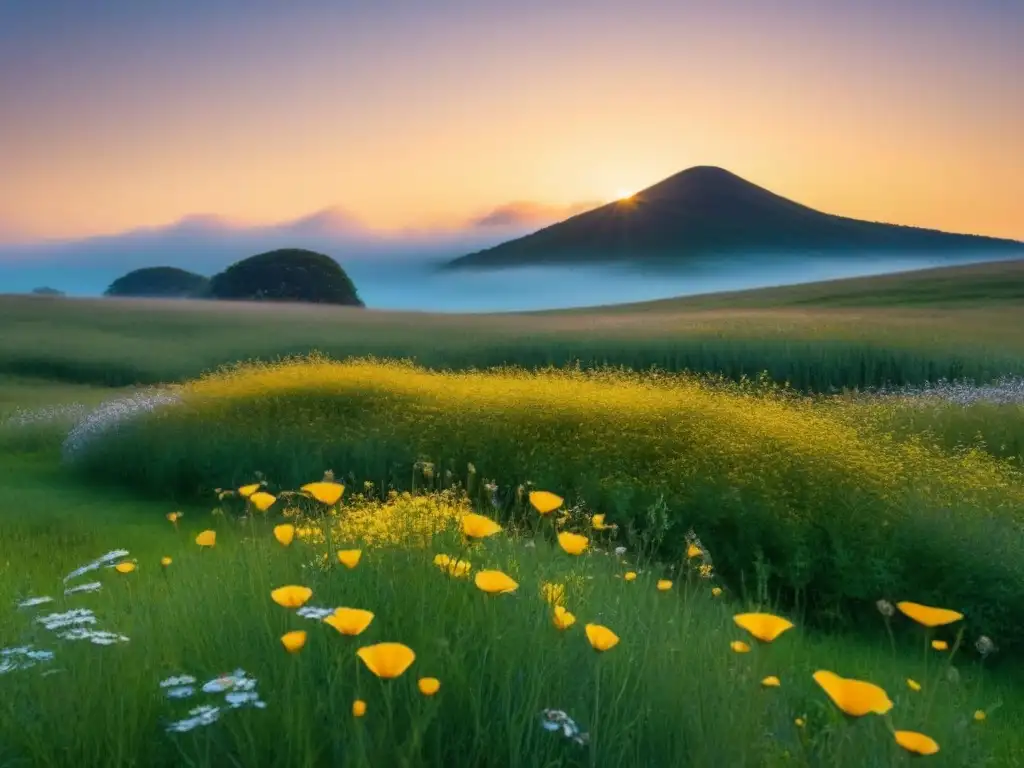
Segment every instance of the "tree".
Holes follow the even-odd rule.
[[[336,304],[354,306],[364,306],[353,283],[339,264],[327,255],[303,249],[279,249],[250,257],[234,264],[211,279],[210,294],[211,298],[237,300],[270,300]]]
[[[206,291],[209,280],[204,276],[174,267],[149,267],[132,271],[115,280],[105,291],[105,296],[164,298],[195,298],[200,296]]]

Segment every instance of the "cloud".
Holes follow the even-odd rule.
[[[565,206],[550,205],[531,201],[515,201],[500,206],[482,216],[471,221],[470,226],[474,228],[495,228],[537,226],[544,226],[558,222],[591,209],[601,206],[603,202],[580,202]]]

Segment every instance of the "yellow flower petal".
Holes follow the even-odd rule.
[[[167,556],[162,557],[160,562],[163,567],[166,567],[172,564],[172,558]]]
[[[711,593],[713,597],[718,597],[722,594],[722,590],[721,588],[716,586],[712,588]]]
[[[310,495],[316,500],[328,506],[332,506],[338,502],[342,496],[345,489],[344,485],[333,482],[314,482],[302,486],[300,490],[304,491]]]
[[[273,534],[277,541],[284,546],[289,546],[293,541],[295,534],[295,529],[294,525],[288,524],[282,524],[274,527]]]
[[[419,679],[417,684],[420,692],[425,696],[432,696],[438,692],[440,687],[440,682],[437,678],[429,677],[425,677]]]
[[[306,631],[301,630],[289,631],[281,637],[281,641],[287,651],[291,653],[295,653],[302,649],[306,643],[307,635]]]
[[[673,584],[672,580],[662,579],[657,582],[656,587],[659,591],[666,591],[671,590]]]
[[[565,630],[572,626],[576,621],[576,617],[560,605],[554,607],[553,618],[553,625],[560,630]]]
[[[215,546],[216,540],[216,531],[212,530],[205,530],[197,535],[195,540],[198,545],[202,547],[211,547]]]
[[[797,717],[794,721],[795,725],[800,728],[805,727],[806,723],[805,718],[801,717]]]
[[[416,656],[412,649],[400,643],[387,642],[360,648],[356,653],[370,671],[379,678],[390,679],[400,676],[414,661]]]
[[[115,565],[115,570],[120,573],[125,574],[133,572],[136,568],[136,564],[132,562],[122,562]]]
[[[309,600],[312,595],[312,591],[309,587],[294,585],[289,585],[273,590],[271,593],[272,600],[279,605],[288,608],[297,608],[302,606]]]
[[[769,643],[776,639],[780,634],[793,627],[793,623],[783,618],[767,613],[746,613],[733,616],[736,624],[747,631],[758,640]]]
[[[625,573],[623,577],[625,581],[630,582],[636,580],[637,576],[636,572],[630,571]]]
[[[750,646],[746,643],[742,641],[732,641],[730,644],[730,648],[737,653],[747,653],[751,650]]]
[[[587,638],[593,648],[599,652],[603,652],[609,650],[619,643],[619,638],[615,633],[605,626],[591,623],[585,626],[585,630]]]
[[[937,651],[946,651],[949,647],[947,642],[942,640],[934,640],[930,643],[932,648]]]
[[[166,519],[172,523],[176,523],[184,514],[180,512],[171,512],[166,515]]]
[[[701,556],[703,552],[701,548],[694,544],[690,544],[687,549],[687,554],[686,552],[688,558],[693,558]]]
[[[897,603],[897,608],[908,617],[920,624],[927,627],[935,627],[953,623],[962,619],[964,614],[952,610],[933,607],[907,601]]]
[[[558,605],[563,602],[565,594],[565,585],[554,583],[544,583],[541,588],[541,595],[544,600],[550,604],[554,605]]]
[[[248,500],[261,512],[265,512],[277,501],[276,497],[269,493],[263,491],[259,491],[250,495]]]
[[[463,517],[461,521],[462,530],[465,535],[472,538],[484,538],[495,534],[501,531],[502,527],[494,521],[482,515],[471,513]]]
[[[542,515],[546,515],[557,509],[562,505],[564,500],[559,496],[553,493],[545,491],[534,491],[529,493],[529,500],[532,506]]]
[[[987,716],[983,710],[976,710],[973,716],[973,719],[980,722],[986,720]]]
[[[908,678],[906,681],[907,685],[911,690],[916,692],[921,690],[922,686],[916,681],[912,679]]]
[[[819,670],[813,674],[814,680],[825,692],[837,707],[847,715],[858,717],[871,713],[881,715],[889,711],[893,705],[884,689],[869,682],[843,678],[829,671]]]
[[[558,539],[559,544],[564,551],[571,555],[581,555],[587,548],[589,541],[587,537],[577,534],[566,532],[559,532]]]
[[[261,488],[261,483],[255,483],[240,487],[238,490],[239,495],[247,498],[256,492]]]
[[[910,731],[902,731],[898,730],[894,732],[896,743],[907,751],[921,755],[931,755],[939,752],[939,746],[935,740],[921,733]]]
[[[780,679],[776,676],[772,675],[764,678],[761,682],[762,686],[767,687],[780,687],[781,683]]]
[[[337,552],[337,556],[340,563],[353,570],[358,564],[361,558],[361,549],[350,549],[348,550],[340,550]]]
[[[495,570],[484,570],[478,572],[475,577],[475,583],[478,588],[483,591],[490,594],[496,594],[512,592],[517,589],[518,583],[502,572]]]
[[[366,610],[340,607],[322,621],[331,626],[343,635],[355,636],[360,634],[367,628],[374,618],[375,614]]]
[[[360,718],[364,716],[366,712],[367,706],[365,701],[356,699],[358,700],[353,701],[352,708],[352,715],[357,718]]]

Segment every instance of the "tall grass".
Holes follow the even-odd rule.
[[[284,549],[271,537],[271,526],[282,521],[278,504],[263,517],[203,516],[191,508],[175,528],[151,504],[144,507],[165,531],[142,550],[133,546],[138,533],[123,527],[102,549],[126,546],[138,569],[124,575],[103,567],[80,580],[100,580],[101,591],[64,597],[63,573],[43,559],[27,569],[19,553],[46,545],[45,528],[24,539],[24,518],[13,517],[3,543],[7,563],[0,563],[0,648],[28,645],[54,652],[54,659],[5,673],[0,708],[0,757],[5,765],[290,766],[348,765],[601,766],[889,766],[909,758],[895,743],[891,728],[922,731],[940,742],[934,765],[1009,765],[1020,748],[1019,715],[998,706],[1003,690],[960,654],[910,650],[928,636],[917,628],[912,647],[861,647],[817,637],[799,625],[770,644],[758,644],[734,623],[731,615],[750,607],[728,592],[715,598],[707,580],[684,568],[666,592],[654,587],[667,572],[628,551],[625,564],[596,533],[590,552],[574,558],[551,544],[546,534],[501,533],[468,550],[455,531],[441,531],[422,548],[409,545],[366,548],[356,569],[343,569],[325,547],[297,540]],[[890,713],[847,722],[810,678],[820,668],[883,685],[895,705]],[[314,594],[308,606],[366,608],[376,614],[364,633],[353,638],[271,602],[270,590],[288,584],[308,585]],[[171,700],[159,683],[170,676],[193,675],[198,687],[236,669],[245,670],[265,708],[227,706],[224,690]],[[130,639],[106,647],[58,638],[35,619],[72,608],[91,608],[100,628]],[[519,582],[513,594],[485,595],[468,579],[453,578],[431,564],[435,553],[462,554],[478,570],[498,568]],[[384,641],[403,642],[417,653],[411,668],[396,680],[376,680],[354,655],[358,647]],[[577,616],[576,624],[561,632],[540,593],[544,582],[564,585],[564,605]],[[582,744],[542,727],[544,709],[563,710],[588,737]],[[179,734],[167,728],[199,705],[220,706],[216,722]],[[602,655],[590,649],[582,626],[590,621],[609,626],[622,640]],[[292,656],[278,638],[294,628],[308,631],[306,645]],[[429,699],[417,692],[416,680],[423,675],[441,679],[441,691]],[[217,546],[201,551],[192,541],[198,529],[216,528]],[[27,596],[55,596],[55,602],[28,608],[10,607]],[[733,639],[752,644],[749,654],[730,651]],[[364,718],[350,714],[356,698],[368,704]],[[778,689],[760,684],[770,674],[782,679]],[[629,567],[642,572],[634,582],[621,578]],[[990,714],[984,723],[972,719],[978,708]],[[359,546],[356,534],[335,546]],[[923,684],[917,692],[908,689],[907,677]],[[955,642],[955,629],[937,635]]]
[[[517,315],[450,315],[369,311],[295,305],[251,305],[242,303],[93,300],[36,301],[14,297],[0,297],[5,332],[0,335],[0,373],[117,386],[179,381],[228,363],[257,358],[265,360],[317,350],[337,358],[370,355],[411,358],[428,367],[463,369],[511,365],[532,368],[579,363],[585,367],[620,366],[631,368],[720,373],[734,379],[763,373],[804,390],[912,384],[941,379],[992,379],[1004,374],[1024,372],[1024,344],[1015,329],[1024,316],[1012,308],[936,311],[792,309],[698,310],[605,309],[576,312]]]
[[[686,527],[695,526],[716,553],[716,565],[733,589],[764,581],[772,595],[818,618],[849,619],[881,598],[955,602],[969,615],[972,629],[996,635],[1011,647],[1024,629],[1024,535],[1021,530],[1024,485],[1018,472],[980,452],[952,456],[914,440],[902,441],[856,425],[810,400],[737,387],[716,387],[688,377],[562,371],[443,374],[397,363],[366,361],[343,364],[313,358],[272,366],[243,366],[190,383],[179,390],[180,402],[126,422],[85,444],[75,460],[89,476],[183,499],[225,483],[249,482],[259,470],[289,486],[311,479],[326,467],[386,486],[409,487],[416,462],[433,461],[438,477],[463,474],[468,463],[500,486],[506,505],[515,505],[516,486],[529,483],[581,499],[632,533],[632,542],[658,535],[665,558],[678,557]]]

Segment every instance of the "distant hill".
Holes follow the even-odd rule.
[[[137,269],[126,274],[111,283],[104,295],[114,297],[178,298],[193,298],[201,296],[206,290],[208,279],[201,275],[177,268],[164,266]]]
[[[65,296],[64,291],[47,286],[34,288],[31,292],[32,295],[41,296],[51,296],[58,297]]]
[[[702,255],[836,252],[992,252],[994,256],[1024,252],[1024,242],[872,222],[823,213],[775,194],[720,168],[700,165],[678,173],[630,197],[575,216],[534,233],[452,260],[445,267],[451,269],[654,260],[682,260]]]
[[[234,264],[211,279],[209,294],[211,298],[234,300],[264,300],[321,303],[355,306],[364,306],[352,281],[339,264],[327,255],[303,249],[279,249],[250,257]]]

